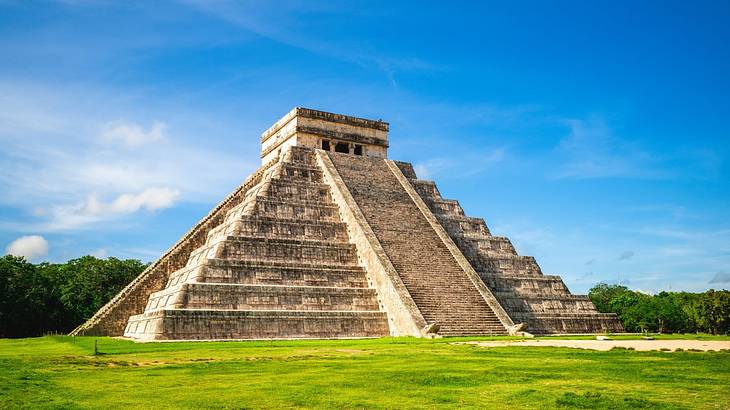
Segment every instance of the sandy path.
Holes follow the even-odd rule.
[[[563,347],[607,351],[615,347],[632,348],[638,351],[667,350],[674,351],[677,349],[687,350],[692,349],[704,351],[730,349],[730,341],[675,340],[558,340],[544,339],[542,340],[533,340],[511,341],[502,342],[498,341],[487,341],[463,342],[463,344],[471,344],[483,347],[528,346],[557,347]]]

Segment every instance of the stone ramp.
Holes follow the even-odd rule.
[[[600,314],[586,295],[572,295],[559,276],[544,275],[534,257],[518,255],[508,238],[492,236],[484,219],[466,216],[458,201],[443,198],[433,181],[419,180],[410,163],[398,162],[398,166],[455,243],[514,322],[527,324],[527,331],[536,334],[571,333],[624,332],[616,314]]]
[[[506,329],[425,217],[383,159],[354,156],[329,152],[329,156],[352,196],[356,202],[419,309],[428,323],[437,323],[440,327],[439,334],[451,336],[468,335],[507,334]]]
[[[228,210],[220,225],[208,230],[206,241],[190,252],[186,265],[171,274],[164,289],[150,294],[144,312],[130,317],[124,335],[143,340],[198,340],[280,338],[342,338],[387,336],[389,332],[386,314],[381,310],[375,289],[370,286],[364,269],[358,265],[356,248],[349,241],[345,224],[340,220],[338,207],[333,203],[328,186],[322,182],[322,172],[313,160],[314,152],[306,148],[290,147],[279,161],[247,192],[243,201]]]

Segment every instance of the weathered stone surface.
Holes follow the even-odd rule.
[[[389,258],[428,324],[438,323],[442,335],[506,334],[507,330],[452,255],[388,166],[386,160],[378,158],[356,157],[346,154],[330,153],[330,157]]]
[[[328,186],[322,182],[322,172],[312,159],[315,151],[289,146],[282,159],[267,173],[243,202],[230,210],[221,225],[209,233],[205,244],[192,251],[185,267],[172,274],[165,289],[150,294],[144,314],[131,316],[124,335],[141,339],[218,339],[267,337],[282,338],[315,337],[349,337],[382,336],[388,334],[387,315],[380,311],[376,290],[370,287],[363,269],[358,266],[355,246],[349,243],[345,225],[340,220],[338,207],[332,202]],[[312,311],[322,312],[313,316]]]
[[[458,201],[443,198],[433,181],[418,180],[412,166],[401,161],[398,165],[404,174],[410,177],[409,181],[426,203],[488,287],[515,323],[523,322],[527,324],[527,331],[536,334],[573,333],[593,333],[606,331],[621,332],[623,329],[615,314],[599,314],[587,296],[571,294],[559,276],[544,276],[534,257],[518,255],[508,238],[492,236],[483,220],[466,216]]]
[[[518,255],[508,238],[492,236],[483,219],[466,216],[458,201],[442,198],[435,182],[418,180],[411,164],[386,160],[388,123],[306,109],[296,108],[262,135],[262,158],[266,164],[241,185],[172,248],[73,334],[124,335],[142,340],[199,340],[277,338],[332,338],[402,336],[513,334],[526,326],[531,333],[587,333],[623,330],[615,315],[599,314],[586,296],[572,295],[559,277],[544,275],[533,257]]]

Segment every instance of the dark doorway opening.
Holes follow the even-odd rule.
[[[349,145],[346,143],[339,142],[341,143],[337,143],[335,147],[335,151],[339,153],[349,153]]]
[[[328,140],[322,140],[322,149],[326,151],[330,151],[330,141]]]
[[[356,144],[355,143],[354,150],[354,154],[357,155],[363,155],[362,145]]]

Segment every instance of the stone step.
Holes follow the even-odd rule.
[[[411,163],[400,161],[394,161],[394,162],[408,180],[416,180],[417,176],[413,167]]]
[[[477,218],[465,216],[440,214],[433,214],[452,238],[461,234],[466,234],[490,236],[491,234],[486,224],[482,218]]]
[[[209,259],[201,266],[181,269],[170,275],[167,286],[173,286],[190,281],[205,283],[225,283],[273,285],[312,286],[349,287],[368,287],[367,277],[363,268],[355,265],[347,266],[340,264],[312,264],[293,262],[242,261],[218,259]]]
[[[293,146],[285,152],[283,157],[282,162],[296,164],[302,164],[312,166],[316,165],[316,158],[313,150],[295,146]]]
[[[505,237],[493,236],[474,238],[461,237],[459,242],[463,241],[465,244],[469,244],[475,247],[478,251],[483,252],[487,255],[494,254],[502,254],[517,255],[513,245],[509,239]]]
[[[428,180],[413,179],[409,179],[409,181],[418,193],[424,200],[437,198],[441,198],[441,195],[434,181]]]
[[[354,287],[364,288],[369,286],[364,270],[358,266],[344,267],[340,265],[330,265],[308,266],[304,265],[292,266],[270,266],[248,262],[239,264],[234,261],[226,261],[226,263],[217,263],[223,261],[210,261],[196,281],[201,282],[284,285],[307,286]]]
[[[302,255],[306,258],[302,261],[327,263],[333,256],[337,248],[355,249],[342,234],[335,238],[299,237],[286,236],[278,237],[269,237],[262,235],[225,235],[214,241],[209,237],[206,243],[192,251],[185,266],[191,268],[204,264],[206,259],[227,258],[238,260],[278,260],[289,255]],[[351,256],[349,262],[338,259],[339,263],[355,263]],[[285,244],[277,253],[276,248],[279,243]],[[316,259],[318,254],[326,259]],[[353,250],[350,255],[356,255]]]
[[[528,301],[558,301],[573,302],[577,301],[581,302],[590,301],[590,298],[586,295],[579,295],[567,293],[568,294],[549,294],[537,293],[516,295],[513,291],[501,292],[496,291],[492,293],[497,297],[505,299],[518,299]]]
[[[552,295],[526,296],[508,295],[504,293],[495,295],[506,310],[512,314],[523,312],[548,313],[579,313],[583,312],[596,313],[595,307],[587,296],[579,295]]]
[[[453,216],[464,216],[464,212],[458,201],[449,199],[431,197],[424,200],[434,214],[437,214]]]
[[[282,179],[272,179],[264,193],[259,192],[259,196],[264,196],[283,200],[288,199],[306,201],[313,201],[319,203],[324,203],[331,204],[332,202],[328,185],[322,183],[318,183],[306,181]]]
[[[515,322],[519,322],[527,324],[526,331],[536,335],[549,334],[580,334],[614,332],[619,333],[624,332],[623,327],[615,314],[582,312],[577,314],[573,314],[561,313],[562,314],[550,313],[544,314],[528,312],[510,314]]]
[[[326,240],[340,242],[348,242],[348,236],[345,224],[341,222],[319,221],[308,221],[300,219],[288,218],[276,218],[256,216],[248,216],[241,218],[237,235],[242,236],[276,238],[305,239],[311,239]]]
[[[332,204],[321,204],[312,202],[292,201],[284,201],[271,198],[257,198],[256,205],[255,215],[264,217],[303,220],[321,222],[340,222],[338,207]]]
[[[322,172],[317,165],[309,165],[294,163],[282,163],[278,176],[279,179],[293,181],[322,182]]]
[[[480,254],[474,258],[468,258],[475,270],[479,272],[495,272],[505,274],[530,276],[531,275],[540,276],[542,273],[539,266],[533,257],[529,256],[513,255],[485,256]]]
[[[146,310],[162,309],[205,309],[242,310],[293,310],[302,311],[313,310],[336,311],[378,311],[379,307],[375,290],[370,288],[356,288],[296,286],[253,285],[206,283],[186,283],[151,294]]]
[[[354,265],[358,262],[355,246],[349,243],[291,239],[267,239],[230,236],[221,245],[221,252],[215,257],[222,259],[247,260],[289,261],[293,260],[310,263],[338,263],[344,265]]]
[[[494,292],[506,292],[510,291],[520,293],[528,293],[569,294],[568,290],[561,278],[553,275],[529,276],[523,276],[519,275],[507,276],[498,273],[489,275],[485,274],[481,274],[480,276],[487,286]]]
[[[152,311],[131,317],[125,331],[125,336],[146,340],[214,340],[237,339],[319,339],[342,338],[381,337],[389,335],[387,318],[385,312],[337,312],[315,311],[242,311],[220,310],[166,309]]]

